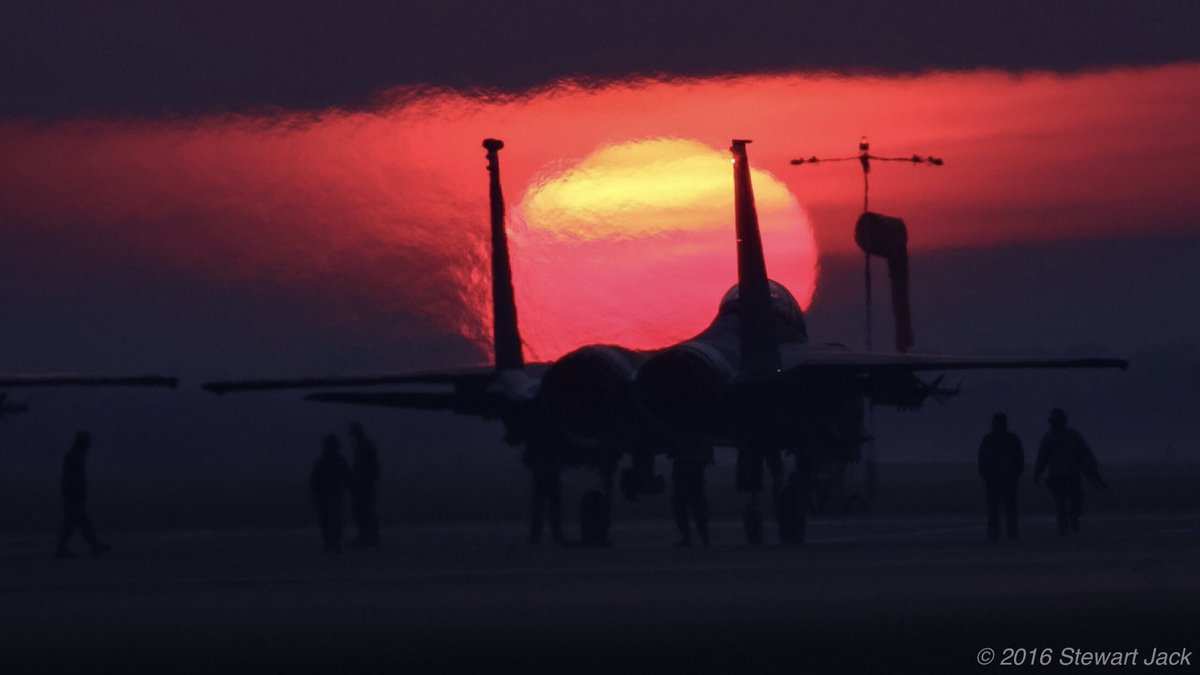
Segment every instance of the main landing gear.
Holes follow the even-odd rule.
[[[785,544],[800,544],[805,540],[809,496],[807,486],[807,473],[801,469],[800,462],[784,484],[781,451],[752,448],[739,448],[737,462],[737,490],[751,495],[743,511],[743,524],[747,542],[752,545],[762,544],[764,540],[764,520],[758,497],[764,488],[765,473],[769,472],[771,479],[771,491],[779,541]]]

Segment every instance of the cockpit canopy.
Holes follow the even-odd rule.
[[[801,310],[797,301],[787,288],[781,284],[772,280],[768,280],[772,311],[780,322],[787,327],[807,338],[806,324]],[[739,308],[739,287],[735,283],[722,298],[718,312],[718,316],[725,316],[737,312]]]

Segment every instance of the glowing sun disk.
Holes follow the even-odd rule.
[[[736,280],[732,170],[728,153],[692,140],[660,138],[608,145],[564,170],[559,164],[542,172],[534,181],[514,213],[514,271],[526,342],[539,346],[538,358],[552,358],[583,344],[614,343],[645,350],[689,338],[712,318],[719,298]],[[809,305],[815,286],[817,253],[811,225],[794,196],[769,172],[754,170],[752,175],[770,275],[789,287],[803,306]]]

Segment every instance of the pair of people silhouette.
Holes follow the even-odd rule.
[[[348,493],[352,503],[352,515],[358,532],[353,545],[372,547],[380,544],[378,519],[375,506],[377,485],[380,473],[377,449],[359,423],[352,423],[348,428],[354,448],[353,464],[348,464],[340,453],[341,443],[335,434],[324,437],[322,454],[314,463],[308,486],[316,508],[323,542],[323,551],[336,552],[342,548],[345,513],[345,500]]]
[[[1035,485],[1039,485],[1043,474],[1054,499],[1058,529],[1061,536],[1079,531],[1082,512],[1082,478],[1086,477],[1095,486],[1102,489],[1107,487],[1098,470],[1098,464],[1092,451],[1079,432],[1067,425],[1067,416],[1061,408],[1054,408],[1049,415],[1050,428],[1040,442],[1033,479]],[[1017,484],[1025,466],[1023,449],[1019,438],[1008,429],[1008,419],[1005,413],[998,412],[993,415],[992,429],[982,440],[979,451],[978,468],[985,485],[988,520],[987,535],[990,540],[1000,539],[1002,518],[1006,536],[1010,539],[1018,539],[1017,508]]]

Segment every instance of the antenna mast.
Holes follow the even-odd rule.
[[[871,154],[868,138],[864,134],[859,141],[859,154],[847,157],[827,158],[810,157],[806,159],[792,159],[790,165],[817,164],[823,162],[858,161],[862,170],[863,180],[863,214],[869,212],[869,177],[872,160],[890,162],[908,162],[914,165],[925,164],[932,166],[941,166],[945,163],[941,158],[932,156],[923,157],[916,154],[906,157],[884,157]],[[865,335],[866,351],[870,352],[873,348],[872,331],[872,287],[871,254],[864,251],[865,262],[864,266],[865,286]]]

